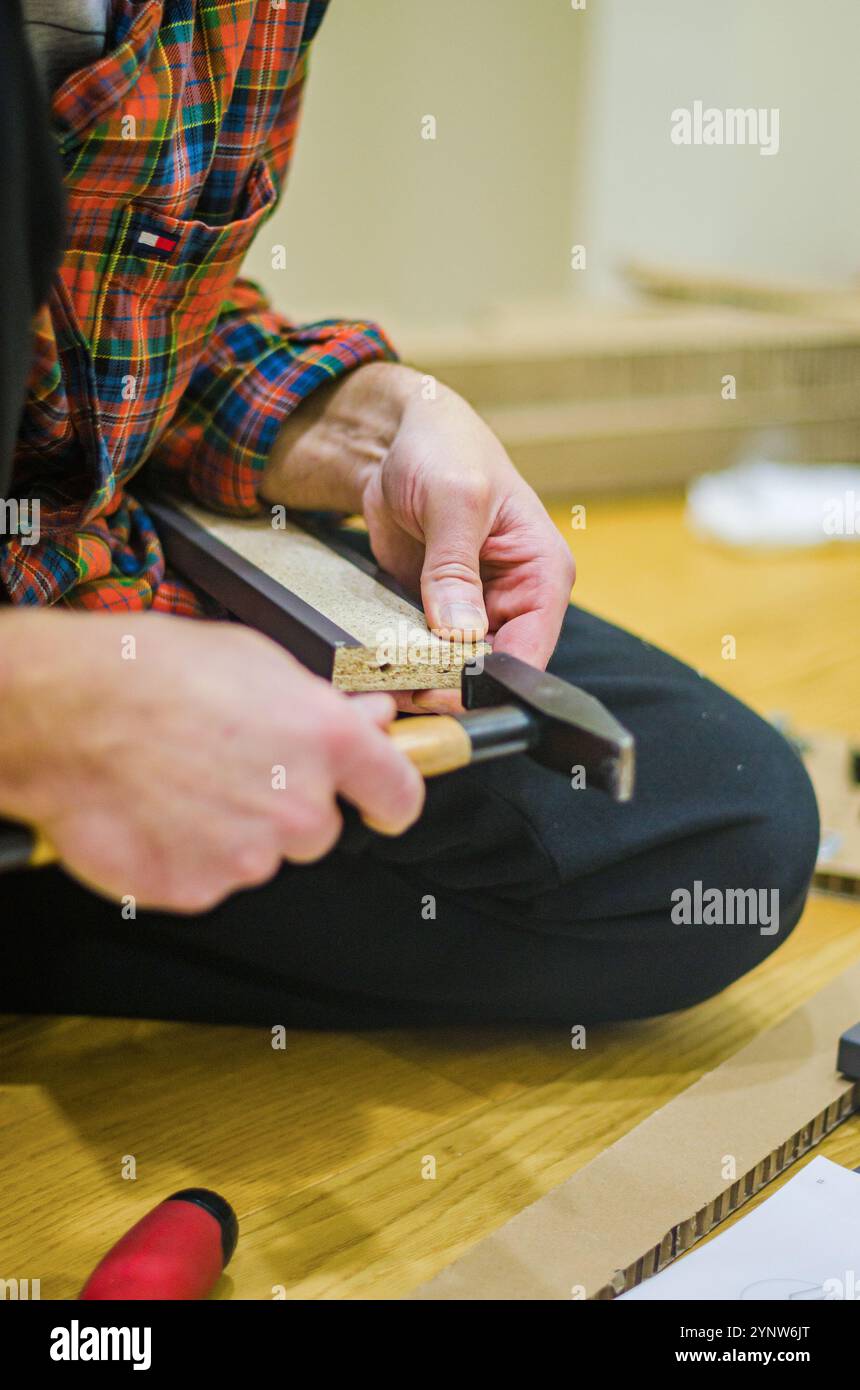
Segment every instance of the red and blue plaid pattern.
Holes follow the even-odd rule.
[[[329,0],[112,0],[109,50],[99,61],[69,76],[53,97],[53,112],[68,196],[67,254],[49,300],[36,322],[35,358],[13,475],[14,494],[41,499],[41,539],[33,546],[11,538],[0,547],[0,576],[8,599],[19,604],[69,603],[87,608],[156,609],[193,614],[202,610],[191,588],[167,573],[153,522],[124,488],[145,461],[213,509],[241,514],[257,511],[256,484],[285,417],[315,388],[363,362],[395,356],[383,333],[371,323],[321,322],[300,328],[273,311],[255,286],[236,277],[252,238],[277,203],[291,161],[309,47]]]

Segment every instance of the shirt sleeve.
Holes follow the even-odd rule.
[[[176,412],[150,456],[155,473],[182,483],[201,504],[227,514],[246,515],[261,511],[256,492],[275,439],[286,417],[314,390],[362,364],[376,360],[396,360],[396,352],[382,330],[373,323],[330,320],[299,326],[272,310],[262,292],[253,282],[239,279],[227,300]]]

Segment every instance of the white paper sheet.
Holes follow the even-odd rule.
[[[687,522],[696,533],[736,546],[815,546],[839,540],[860,541],[860,468],[853,465],[798,465],[761,461],[736,465],[721,472],[702,475],[690,484],[687,496]]]
[[[860,1300],[860,1175],[818,1155],[773,1195],[728,1230],[621,1297],[642,1300],[817,1301]]]

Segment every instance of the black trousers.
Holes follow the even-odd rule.
[[[18,873],[1,879],[0,1006],[7,1011],[55,1011],[310,1027],[346,1027],[512,1020],[577,1023],[645,1016],[685,1007],[715,993],[760,962],[788,936],[803,907],[818,847],[818,812],[806,773],[788,742],[747,708],[679,662],[628,633],[572,607],[551,668],[601,698],[634,733],[638,744],[638,789],[633,802],[621,806],[517,755],[431,781],[423,819],[400,839],[381,838],[352,819],[339,846],[316,866],[286,866],[269,885],[238,895],[196,920],[143,911],[132,921],[55,870]],[[698,925],[673,922],[674,890],[696,888],[761,889],[779,892],[778,931],[757,924]]]

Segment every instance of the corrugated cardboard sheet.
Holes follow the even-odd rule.
[[[564,1183],[527,1208],[410,1296],[422,1300],[530,1300],[613,1297],[663,1267],[817,1142],[860,1103],[860,1084],[848,1081],[834,1070],[839,1035],[860,1020],[860,961],[806,1003],[644,1121]]]

